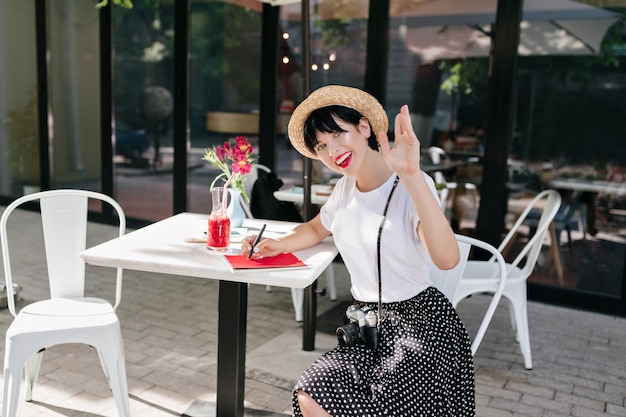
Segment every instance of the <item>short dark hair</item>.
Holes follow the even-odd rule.
[[[304,125],[304,141],[306,146],[312,153],[316,153],[316,146],[318,142],[317,137],[317,132],[329,133],[336,132],[346,132],[334,120],[333,116],[353,125],[357,126],[364,116],[359,112],[351,108],[339,105],[333,105],[320,108],[313,111],[308,117]],[[371,135],[368,139],[368,144],[371,149],[378,150],[378,143],[375,134],[370,124]]]

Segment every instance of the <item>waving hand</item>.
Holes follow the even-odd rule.
[[[420,143],[413,129],[409,113],[408,105],[404,105],[395,119],[394,130],[395,128],[395,139],[393,149],[389,143],[389,138],[385,132],[377,132],[380,143],[380,149],[384,159],[390,168],[399,175],[406,174],[413,174],[420,170]]]

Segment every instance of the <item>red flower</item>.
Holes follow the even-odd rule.
[[[224,142],[223,146],[215,146],[210,149],[205,149],[205,154],[203,158],[223,172],[215,179],[211,185],[212,189],[217,180],[221,178],[225,181],[227,187],[232,182],[237,189],[241,191],[245,198],[249,201],[249,197],[243,187],[244,175],[252,171],[252,163],[257,159],[252,156],[253,148],[246,138],[242,136],[237,136],[235,140],[235,144],[231,145],[228,141]]]

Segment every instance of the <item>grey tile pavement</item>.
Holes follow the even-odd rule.
[[[477,416],[484,417],[626,416],[626,319],[612,316],[537,303],[529,302],[529,317],[534,369],[526,371],[512,331],[506,305],[500,306],[475,359]],[[131,410],[134,416],[184,416],[197,417],[212,416],[216,385],[217,281],[127,270],[124,275],[123,300],[118,310],[124,338]],[[274,287],[270,293],[263,286],[250,286],[249,295],[245,403],[247,416],[290,415],[290,393],[297,377],[316,357],[335,343],[334,336],[326,329],[318,329],[315,352],[301,351],[301,324],[295,321],[289,289]],[[118,415],[95,351],[87,346],[64,345],[51,347],[45,353],[39,378],[34,389],[32,402],[20,402],[17,413],[19,417],[53,416],[107,417]],[[16,223],[10,226],[19,239],[19,246],[12,254],[12,261],[20,270],[16,279],[23,287],[20,304],[40,298],[45,294],[41,281],[45,275],[41,241],[27,241],[25,236],[37,226],[35,213],[20,212]],[[333,302],[326,297],[319,297],[318,314],[324,318],[349,301],[348,280],[344,266],[334,263],[339,301]],[[474,296],[459,305],[458,311],[472,333],[478,324],[486,296]],[[90,274],[88,292],[113,291],[111,271],[104,268],[87,267]],[[114,234],[110,226],[90,223],[90,230],[97,236],[109,238]],[[4,308],[0,313],[0,330],[3,334],[13,318]]]

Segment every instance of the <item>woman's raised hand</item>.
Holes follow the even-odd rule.
[[[391,148],[386,132],[377,132],[380,143],[380,149],[384,159],[390,168],[399,175],[404,174],[414,174],[420,170],[420,158],[421,156],[420,143],[413,129],[410,117],[409,110],[407,105],[402,105],[400,112],[396,117],[394,126],[395,134],[394,146]]]

